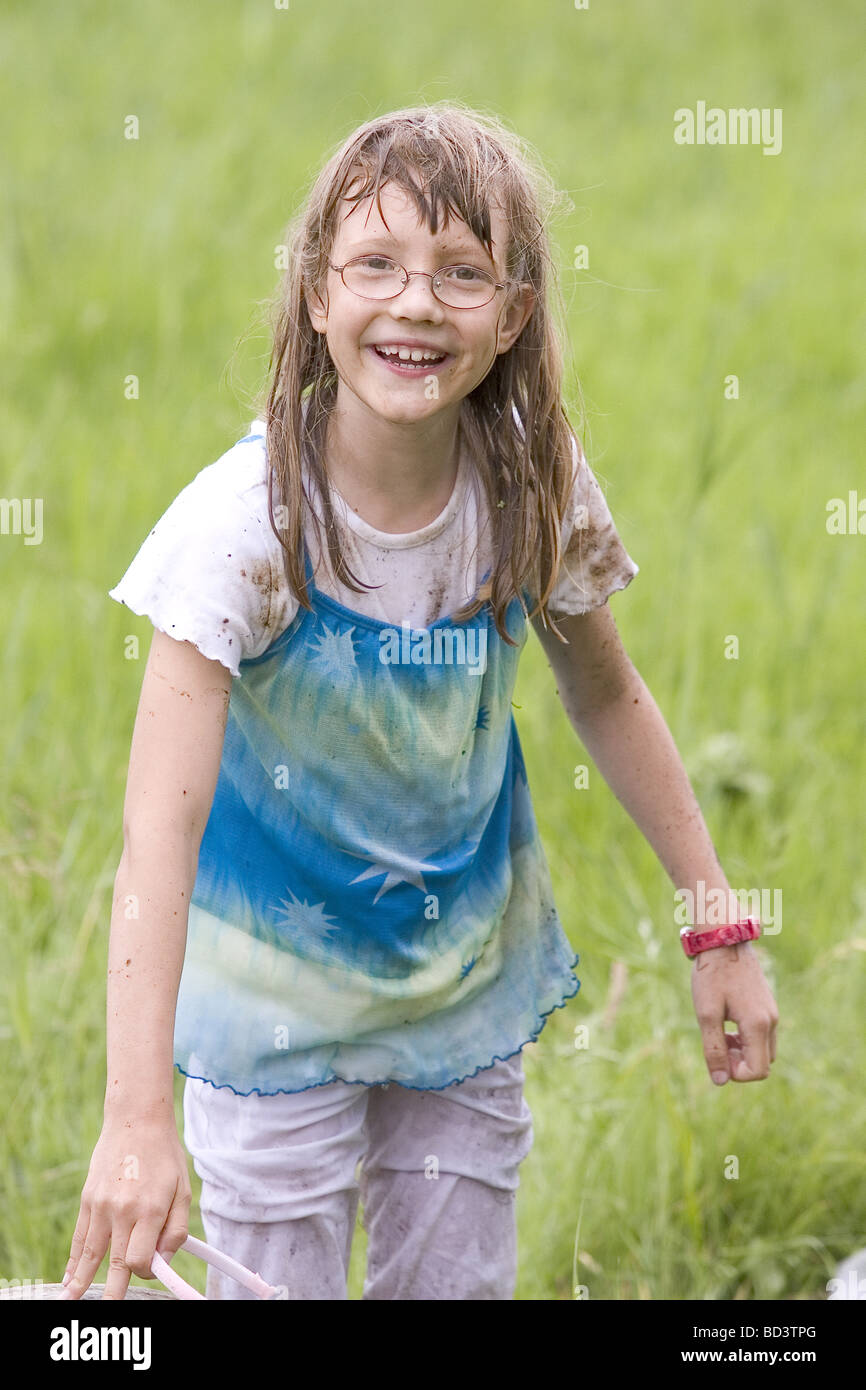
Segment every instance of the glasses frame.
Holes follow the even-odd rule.
[[[521,283],[510,279],[503,282],[492,281],[492,292],[487,300],[475,305],[453,305],[440,298],[433,282],[448,270],[468,263],[460,262],[440,268],[437,272],[410,272],[392,258],[384,253],[374,253],[370,252],[351,258],[341,266],[328,262],[332,270],[339,271],[343,285],[357,296],[368,302],[388,302],[398,297],[405,289],[412,275],[423,275],[431,281],[431,291],[438,302],[451,309],[469,310],[484,307],[494,299],[497,291]],[[348,265],[371,258],[379,258],[391,261],[403,275],[403,285],[394,295],[382,296],[366,296],[346,284],[343,273]],[[478,272],[489,276],[489,272],[480,272],[478,267],[470,267]]]

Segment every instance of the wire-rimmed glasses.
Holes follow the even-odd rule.
[[[443,267],[435,273],[423,272],[410,272],[392,259],[383,255],[364,255],[348,260],[342,267],[329,262],[330,267],[340,273],[344,285],[352,292],[367,300],[387,300],[397,297],[407,285],[411,275],[425,275],[431,282],[432,291],[436,298],[448,307],[465,308],[481,307],[491,301],[497,291],[516,282],[498,282],[487,272],[469,264],[461,264]]]

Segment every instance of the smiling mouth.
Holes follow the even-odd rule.
[[[414,360],[410,357],[402,357],[395,353],[387,353],[382,351],[378,345],[372,345],[371,349],[379,359],[395,370],[407,374],[426,374],[441,368],[450,358],[450,354],[444,353],[434,358],[424,357],[419,360]]]

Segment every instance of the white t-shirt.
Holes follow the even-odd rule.
[[[282,548],[268,520],[265,422],[254,420],[249,434],[197,474],[160,517],[110,596],[178,640],[189,640],[208,658],[219,660],[238,678],[241,660],[261,656],[290,624],[299,607],[285,580]],[[350,570],[363,581],[383,586],[359,593],[334,580],[326,550],[322,556],[313,519],[305,513],[304,531],[318,589],[348,608],[399,627],[404,620],[417,630],[453,613],[474,596],[493,561],[486,496],[471,460],[464,448],[451,498],[437,518],[417,531],[396,534],[379,531],[353,512],[336,488],[330,488],[344,555]],[[562,527],[563,562],[548,607],[554,617],[586,612],[602,604],[615,591],[625,588],[640,570],[621,542],[599,484],[578,446],[574,447],[577,476]]]

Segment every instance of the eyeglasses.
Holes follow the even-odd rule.
[[[481,307],[492,300],[497,290],[505,288],[515,281],[496,282],[490,274],[471,265],[456,265],[444,267],[435,273],[411,272],[389,258],[379,255],[367,255],[352,259],[341,267],[328,262],[332,269],[339,272],[345,286],[360,297],[370,300],[387,300],[398,296],[406,286],[411,275],[425,275],[431,282],[432,292],[438,300],[449,307],[462,308]]]

